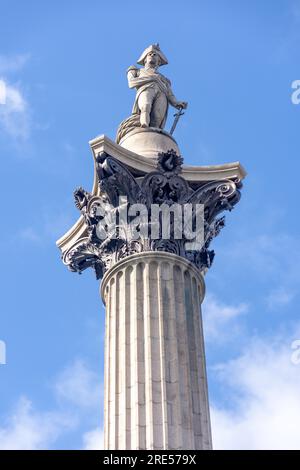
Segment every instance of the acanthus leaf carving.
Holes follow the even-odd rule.
[[[145,251],[164,251],[176,254],[184,257],[193,263],[202,271],[210,268],[214,258],[214,251],[209,249],[211,242],[220,232],[224,225],[224,217],[217,218],[219,214],[227,210],[231,210],[240,198],[241,181],[234,179],[227,179],[208,182],[194,190],[181,175],[183,159],[171,150],[164,153],[159,154],[156,170],[149,173],[142,178],[136,179],[127,167],[113,157],[103,152],[97,156],[96,167],[99,183],[100,196],[93,196],[81,187],[74,192],[75,203],[84,218],[87,236],[77,241],[64,255],[64,263],[72,270],[80,273],[88,267],[93,267],[98,279],[119,260],[136,253],[141,253]],[[134,239],[129,225],[119,222],[114,227],[114,216],[120,209],[120,199],[126,197],[127,205],[143,204],[150,210],[152,204],[165,204],[169,206],[176,204],[200,204],[204,205],[203,222],[204,231],[203,244],[198,250],[190,250],[187,238],[176,239],[171,235],[169,239],[162,238],[161,226],[158,239],[152,239],[149,232],[147,236],[141,235],[138,239]],[[103,216],[99,213],[99,209],[109,203],[112,207],[105,225],[106,239],[101,239],[97,230],[99,222],[103,221]]]

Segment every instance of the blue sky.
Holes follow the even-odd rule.
[[[170,63],[161,71],[171,79],[176,97],[189,102],[188,110],[176,129],[176,137],[186,163],[197,165],[219,164],[239,160],[248,171],[241,202],[227,217],[226,227],[213,245],[216,252],[215,263],[206,277],[207,297],[203,308],[214,443],[215,448],[300,448],[300,439],[297,425],[300,419],[300,365],[293,355],[292,342],[300,338],[299,304],[300,226],[298,218],[299,133],[300,107],[291,102],[292,82],[300,78],[300,2],[296,0],[236,1],[199,0],[152,2],[148,5],[137,1],[121,2],[80,1],[22,2],[1,0],[0,57],[0,80],[6,84],[7,104],[0,104],[0,139],[2,199],[0,339],[6,343],[7,365],[0,365],[0,448],[27,448],[74,449],[99,447],[102,431],[104,310],[101,304],[98,284],[91,271],[80,276],[68,272],[61,262],[55,242],[78,218],[71,194],[76,186],[92,188],[93,166],[88,141],[102,133],[113,139],[120,121],[130,114],[134,92],[128,89],[125,71],[149,44],[159,42]]]

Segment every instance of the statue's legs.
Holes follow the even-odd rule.
[[[141,93],[138,99],[138,106],[140,110],[140,121],[141,127],[149,127],[150,123],[150,114],[152,106],[156,93],[156,92],[155,88],[149,88],[147,89]]]
[[[165,94],[160,91],[156,94],[156,95],[153,101],[150,116],[150,123],[151,127],[163,128],[163,126],[166,116],[168,106],[168,102]]]
[[[138,106],[140,110],[140,119],[141,127],[162,127],[166,115],[168,103],[165,94],[160,91],[157,87],[152,87],[143,91],[140,95],[138,99]]]

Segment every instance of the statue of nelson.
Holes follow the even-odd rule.
[[[187,103],[183,101],[178,101],[172,92],[170,80],[157,71],[159,67],[168,63],[167,59],[160,49],[158,44],[154,45],[150,45],[142,54],[136,63],[144,66],[142,69],[135,66],[130,66],[127,71],[127,75],[129,88],[136,88],[137,92],[131,116],[122,122],[118,129],[117,142],[128,132],[135,127],[151,127],[163,129],[167,119],[168,107],[169,103],[177,109],[186,109]]]

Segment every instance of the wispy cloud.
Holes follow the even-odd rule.
[[[81,408],[90,408],[95,409],[95,407],[100,406],[102,391],[100,379],[98,374],[90,368],[88,366],[83,360],[78,359],[60,373],[56,381],[55,388],[56,397]]]
[[[271,310],[277,309],[278,307],[287,305],[294,300],[295,295],[296,295],[294,291],[287,287],[281,287],[271,292],[270,292],[266,299],[268,308]]]
[[[20,230],[20,232],[18,234],[18,238],[23,239],[23,240],[35,243],[39,243],[41,242],[41,238],[37,231],[32,227],[25,227],[24,229]]]
[[[6,77],[15,72],[19,74],[21,70],[29,60],[30,56],[29,54],[18,54],[20,55],[5,56],[0,54],[0,73],[1,85],[0,90],[1,94],[0,109],[0,130],[17,141],[21,140],[23,141],[29,138],[31,130],[31,114],[29,104],[19,83],[13,83]]]
[[[54,396],[58,405],[51,410],[45,409],[40,410],[36,409],[30,399],[26,397],[20,397],[12,411],[0,426],[0,450],[9,449],[22,449],[27,450],[48,449],[56,445],[60,437],[68,433],[76,431],[78,433],[82,432],[82,442],[80,446],[84,449],[101,448],[103,440],[100,424],[96,427],[95,419],[101,406],[101,385],[99,375],[89,367],[85,361],[77,359],[60,373],[59,373],[53,384]]]
[[[232,262],[238,263],[240,270],[246,270],[253,275],[263,283],[267,283],[267,289],[265,297],[265,304],[273,309],[282,307],[293,301],[299,289],[300,283],[300,273],[298,267],[300,263],[300,249],[299,251],[300,239],[296,236],[282,232],[278,232],[273,234],[268,233],[255,235],[249,238],[248,236],[241,236],[239,242],[222,254]]]
[[[104,440],[103,431],[101,428],[96,428],[92,430],[83,434],[83,450],[101,450],[104,448],[103,443]]]
[[[21,54],[10,56],[0,55],[0,74],[7,74],[13,72],[15,72],[21,70],[29,60],[30,58],[30,54],[26,53],[27,54]]]
[[[286,335],[270,338],[257,338],[247,343],[247,348],[237,359],[218,365],[215,369],[219,384],[226,388],[226,401],[227,405],[214,403],[211,408],[214,449],[300,449],[300,437],[298,429],[298,424],[300,420],[300,401],[299,397],[300,383],[300,366],[293,365],[291,358],[291,340],[296,336],[292,336]],[[298,337],[300,332],[298,327]]]
[[[66,232],[73,225],[76,220],[69,209],[59,212],[54,212],[49,209],[43,209],[39,221],[35,221],[30,225],[24,227],[19,230],[11,241],[20,240],[34,244],[48,243],[49,241],[54,242]]]
[[[39,411],[35,410],[31,401],[25,397],[21,397],[10,415],[7,419],[5,425],[0,426],[0,450],[29,450],[46,449],[64,432],[68,431],[74,427],[74,418],[60,411],[59,412]]]
[[[0,79],[0,105],[4,105],[6,102],[6,82],[5,84],[4,80]]]
[[[217,340],[222,343],[230,338],[230,340],[234,340],[235,337],[240,331],[241,326],[239,322],[241,316],[247,313],[249,308],[246,303],[235,304],[226,304],[220,301],[214,296],[210,294],[206,298],[202,306],[205,337],[206,341],[210,342],[211,341]]]
[[[0,105],[0,131],[17,140],[25,140],[29,137],[31,129],[31,119],[29,105],[23,94],[23,93],[19,85],[13,84],[15,85],[10,84],[6,79],[2,79],[2,83],[4,83],[5,94],[4,99],[4,103]]]

